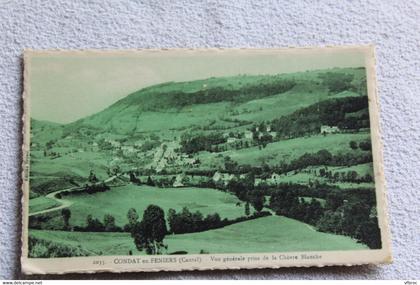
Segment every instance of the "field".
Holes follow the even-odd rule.
[[[74,176],[87,177],[91,168],[97,169],[96,173],[102,177],[106,177],[105,167],[108,162],[107,158],[103,155],[93,152],[83,151],[85,152],[81,152],[69,153],[64,156],[53,159],[33,159],[31,165],[33,169],[32,174],[36,175],[41,172],[44,175],[53,175],[59,172],[64,172],[70,176]],[[57,165],[61,166],[57,169]]]
[[[316,102],[320,99],[324,99],[328,96],[325,90],[310,93],[305,90],[299,90],[297,87],[283,94],[250,101],[240,105],[234,109],[241,113],[233,117],[237,119],[249,121],[259,121],[273,119],[293,112],[300,108],[305,107]]]
[[[281,175],[276,180],[277,183],[291,183],[307,185],[309,181],[319,180],[317,181],[324,183],[333,184],[341,188],[370,188],[374,187],[374,182],[364,183],[336,182],[333,183],[326,178],[315,174],[314,172],[320,173],[319,172],[320,169],[326,169],[334,173],[346,173],[349,171],[355,171],[359,176],[363,176],[367,174],[371,175],[373,178],[373,168],[372,163],[367,163],[363,164],[355,165],[349,167],[343,166],[336,167],[332,166],[327,166],[327,168],[324,166],[311,166],[306,168],[299,172],[292,171]]]
[[[72,216],[70,220],[70,224],[75,225],[84,226],[86,222],[86,216],[89,214],[101,220],[105,214],[112,214],[115,218],[117,225],[124,226],[127,222],[126,214],[130,208],[135,208],[141,217],[143,212],[149,204],[154,204],[160,206],[166,213],[171,208],[178,211],[185,207],[194,212],[198,210],[204,215],[211,214],[217,212],[223,218],[233,219],[244,215],[244,202],[239,206],[235,206],[239,200],[234,195],[213,189],[197,188],[192,187],[184,188],[172,188],[166,189],[147,186],[148,185],[137,186],[130,184],[130,185],[119,187],[113,187],[110,191],[102,193],[86,194],[75,196],[68,196],[64,199],[70,200],[73,204],[70,208],[72,212]]]
[[[29,213],[36,212],[48,209],[55,207],[59,205],[59,203],[54,200],[47,197],[42,196],[30,200],[29,207]]]
[[[367,247],[348,237],[325,233],[317,232],[309,225],[289,218],[273,216],[235,224],[221,229],[197,233],[167,236],[164,241],[168,246],[168,253],[179,251],[186,251],[191,254],[198,254],[202,250],[209,253],[238,253],[308,251],[335,250],[357,250],[367,249]],[[82,245],[82,248],[94,254],[117,255],[127,255],[130,250],[135,254],[143,254],[137,251],[131,237],[125,233],[88,233],[53,231],[46,231],[30,230],[30,236],[72,246]]]
[[[281,161],[288,162],[306,153],[314,153],[322,149],[326,149],[333,154],[350,151],[349,142],[354,141],[358,142],[368,140],[371,134],[367,133],[358,133],[354,134],[348,133],[342,134],[333,134],[325,136],[319,135],[308,137],[303,137],[270,143],[264,148],[260,150],[257,146],[244,149],[226,151],[219,154],[203,152],[198,156],[200,160],[209,163],[209,165],[216,165],[221,163],[220,155],[229,156],[235,161],[241,164],[259,165],[264,162],[273,165],[277,164]]]

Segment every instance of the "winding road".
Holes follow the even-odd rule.
[[[70,207],[73,203],[72,201],[57,198],[56,195],[62,192],[67,191],[79,190],[83,188],[84,187],[77,186],[58,190],[50,193],[45,196],[47,198],[51,199],[60,204],[61,205],[57,206],[43,210],[35,212],[29,213],[29,217],[47,213],[59,210]],[[115,175],[103,181],[95,183],[95,184],[112,182],[111,181],[118,177],[118,175]]]

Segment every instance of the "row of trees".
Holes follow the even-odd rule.
[[[92,194],[99,192],[105,192],[110,190],[110,187],[104,183],[96,183],[98,184],[94,184],[88,185],[90,184],[85,184],[85,185],[82,189],[78,190],[71,190],[63,191],[57,194],[56,195],[57,198],[60,199],[64,196],[71,195],[80,195],[85,193]]]
[[[304,199],[299,197],[296,192],[292,191],[283,191],[279,190],[272,194],[270,201],[269,206],[276,214],[292,218],[314,225],[319,219],[322,215],[324,211],[322,206],[320,202],[314,198],[311,199],[310,202],[306,202]]]
[[[288,189],[283,188],[272,191],[269,206],[276,214],[286,216],[292,218],[314,225],[317,229],[321,231],[350,236],[366,244],[371,248],[375,249],[381,247],[381,242],[380,231],[378,226],[374,195],[370,189],[368,193],[356,189],[352,192],[334,191],[330,191],[324,196],[325,200],[325,206],[315,199],[308,202],[298,196],[303,194],[290,188]]]
[[[315,153],[306,153],[288,163],[284,162],[280,162],[278,165],[270,166],[267,163],[257,167],[249,165],[240,165],[228,156],[224,157],[224,171],[233,174],[251,174],[262,178],[266,178],[270,177],[272,173],[283,174],[295,170],[301,170],[309,166],[325,165],[338,166],[348,166],[372,162],[372,155],[369,151],[362,153],[351,153],[345,152],[332,155],[327,149],[322,149]],[[213,174],[214,172],[206,172],[202,174]]]
[[[241,84],[235,88],[232,86],[221,86],[209,87],[192,92],[186,92],[179,90],[169,91],[165,91],[165,100],[160,100],[152,105],[148,102],[144,102],[144,107],[148,107],[149,110],[157,110],[161,111],[162,108],[170,108],[187,106],[193,104],[204,104],[225,101],[241,102],[279,94],[288,91],[296,85],[296,82],[289,80],[274,77],[254,82]],[[155,98],[159,98],[160,91],[156,91],[154,97]]]
[[[168,214],[168,222],[170,229],[169,231],[176,234],[198,232],[216,228],[219,228],[222,220],[218,213],[210,214],[204,217],[202,213],[198,211],[194,212],[194,213],[189,211],[185,206],[178,214],[175,209],[169,209]]]
[[[218,213],[210,214],[204,217],[202,213],[198,211],[194,212],[190,212],[185,206],[178,214],[175,209],[169,209],[168,214],[168,223],[170,228],[169,231],[170,233],[179,234],[197,232],[205,231],[218,228],[225,227],[225,226],[265,216],[272,215],[268,212],[260,212],[250,215],[249,204],[246,204],[245,212],[246,216],[242,216],[235,219],[228,220],[227,218],[221,219]]]
[[[371,182],[373,181],[373,177],[368,173],[364,175],[360,175],[355,171],[353,170],[336,172],[330,171],[325,171],[327,170],[321,168],[320,171],[320,176],[328,179],[334,182],[339,182],[337,181],[344,182],[358,183],[367,182]]]
[[[226,138],[219,132],[215,132],[208,134],[196,134],[186,133],[182,134],[180,143],[181,145],[181,151],[185,153],[190,154],[205,150],[208,151],[214,151],[214,145],[222,144],[226,142]]]
[[[350,147],[354,150],[358,149],[358,148],[364,151],[371,151],[371,143],[368,139],[367,141],[362,141],[358,143],[354,141],[350,141],[349,144]]]
[[[340,166],[348,166],[367,163],[372,162],[372,156],[371,152],[359,153],[340,153],[333,155],[327,150],[323,149],[315,153],[306,153],[296,159],[291,161],[289,164],[285,163],[282,163],[276,167],[277,173],[283,173],[288,172],[294,170],[298,170],[303,169],[309,166],[323,165]]]
[[[29,235],[28,240],[28,256],[34,258],[47,258],[64,257],[68,257],[87,256],[91,255],[91,252],[85,250],[80,246],[71,246],[53,242],[37,238]]]
[[[77,226],[73,227],[73,230],[77,231],[90,232],[122,232],[125,230],[124,229],[116,225],[115,218],[113,215],[109,214],[105,214],[102,221],[97,218],[93,217],[92,215],[88,215],[86,218],[86,224],[83,228],[83,226]]]
[[[149,205],[144,211],[142,220],[139,222],[139,216],[135,209],[130,209],[127,214],[127,217],[129,222],[127,227],[130,231],[135,244],[137,249],[142,252],[144,249],[147,254],[162,254],[162,251],[167,248],[163,241],[168,232],[166,224],[165,215],[163,210],[159,206],[153,205]]]
[[[355,89],[359,86],[353,86],[352,82],[354,78],[354,75],[349,73],[329,72],[325,73],[319,74],[319,78],[323,81],[320,82],[332,93],[336,93],[348,90]],[[366,82],[362,82],[365,84],[366,86]]]
[[[255,178],[252,174],[248,174],[241,178],[236,178],[229,181],[226,188],[229,192],[234,194],[236,196],[241,200],[252,205],[257,212],[261,212],[263,208],[265,203],[265,199],[264,192],[259,189],[255,187]]]
[[[317,223],[317,227],[320,231],[336,233],[337,234],[347,235],[359,240],[369,246],[370,248],[375,249],[381,248],[381,237],[376,214],[376,207],[371,207],[362,202],[354,202],[352,203],[346,203],[334,210],[330,209],[323,214]]]

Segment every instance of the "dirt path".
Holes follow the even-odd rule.
[[[51,199],[60,204],[60,205],[55,207],[35,212],[29,213],[29,217],[41,214],[43,214],[59,210],[70,207],[73,203],[73,202],[68,200],[56,198],[56,195],[62,192],[66,191],[70,191],[80,189],[83,187],[78,187],[74,186],[76,187],[72,187],[55,191],[48,194],[44,197]],[[115,175],[101,182],[97,182],[96,184],[102,183],[106,183],[110,182],[116,178],[118,177]]]
[[[310,230],[315,231],[317,230],[312,226],[308,224],[305,223],[305,224]]]

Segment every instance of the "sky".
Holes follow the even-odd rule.
[[[29,74],[27,92],[30,98],[30,114],[32,118],[60,123],[68,123],[90,115],[102,110],[124,97],[135,91],[152,85],[170,81],[186,81],[223,76],[231,76],[241,74],[255,75],[260,74],[277,74],[338,67],[359,67],[365,65],[365,55],[360,49],[322,49],[244,50],[226,50],[210,50],[198,52],[197,50],[146,50],[128,53],[120,51],[112,52],[31,52],[25,65]]]

